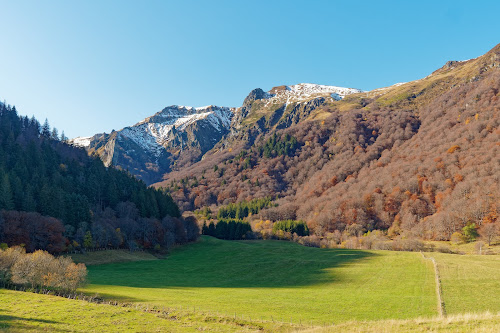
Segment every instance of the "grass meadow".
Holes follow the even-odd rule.
[[[328,324],[354,320],[402,319],[420,317],[430,317],[437,314],[433,265],[417,253],[401,252],[309,248],[291,242],[279,241],[225,241],[203,236],[199,242],[177,248],[167,259],[89,266],[89,285],[84,288],[84,292],[127,302],[152,304],[187,311],[221,314],[259,320],[270,320],[297,323]]]
[[[500,324],[500,282],[500,256],[490,256],[426,253],[425,257],[434,257],[438,265],[446,317],[438,318],[434,270],[431,260],[425,260],[420,253],[404,252],[309,248],[285,241],[225,241],[203,236],[199,242],[176,248],[166,259],[158,259],[144,252],[104,251],[74,256],[75,261],[89,263],[89,284],[81,291],[91,295],[98,294],[102,297],[130,304],[126,307],[90,303],[51,296],[0,290],[0,330],[12,331],[95,332],[99,331],[184,332],[204,331],[225,332],[414,332],[487,332],[498,331]],[[165,310],[160,313],[140,311],[146,307]]]
[[[443,298],[445,305],[446,314],[453,315],[464,313],[480,313],[488,311],[494,313],[500,311],[500,256],[494,255],[458,255],[435,253],[431,254],[437,261],[441,282]]]

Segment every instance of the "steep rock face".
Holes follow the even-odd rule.
[[[91,137],[79,137],[70,141],[75,145],[85,147],[89,153],[97,153],[107,166],[113,164],[129,171],[148,183],[156,182],[165,173],[198,160],[220,140],[228,132],[234,109],[225,107],[211,106],[197,108],[181,106],[170,106],[132,126],[107,134],[98,134]]]
[[[271,130],[286,128],[305,119],[315,110],[329,103],[341,100],[348,95],[362,93],[363,91],[358,89],[305,83],[289,86],[285,85],[274,87],[267,92],[259,88],[252,90],[245,99],[242,106],[236,110],[231,126],[231,132],[228,138],[229,141],[234,140],[244,141],[244,146],[250,146],[258,136]]]

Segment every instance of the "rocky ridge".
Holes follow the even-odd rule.
[[[129,171],[148,183],[160,181],[164,173],[184,167],[200,160],[207,152],[216,151],[229,142],[240,141],[245,145],[251,144],[257,135],[266,132],[274,127],[284,128],[305,118],[315,109],[326,102],[338,101],[348,95],[363,92],[357,89],[302,83],[296,85],[275,87],[266,92],[259,88],[255,89],[245,98],[242,107],[237,108],[213,106],[195,107],[172,105],[132,126],[127,127],[109,134],[103,133],[88,137],[79,137],[69,140],[73,145],[83,147],[90,153],[97,153],[108,167],[111,164]]]

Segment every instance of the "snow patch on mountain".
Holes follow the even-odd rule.
[[[171,132],[175,127],[175,131],[183,131],[189,126],[200,121],[206,121],[207,124],[218,131],[223,131],[223,129],[229,129],[234,109],[226,107],[220,107],[211,105],[197,108],[185,106],[174,106],[167,107],[153,116],[147,118],[133,126],[127,127],[120,131],[119,135],[124,138],[131,139],[146,150],[157,156],[159,156],[163,150],[164,145],[172,140]]]
[[[90,136],[88,137],[78,137],[71,140],[69,140],[69,143],[74,145],[80,147],[86,148],[90,146],[92,138],[94,137]]]
[[[274,88],[268,92],[268,100],[266,104],[271,104],[279,102],[283,103],[298,102],[306,101],[318,97],[329,96],[336,100],[340,100],[346,96],[352,94],[365,92],[359,89],[339,87],[306,83],[302,83],[290,86],[285,86],[280,89]]]

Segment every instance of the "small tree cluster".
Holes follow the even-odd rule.
[[[269,158],[279,156],[289,156],[293,154],[300,145],[296,138],[286,133],[283,138],[279,138],[275,132],[273,134],[266,142],[263,146],[259,147],[259,152],[261,157]]]
[[[212,221],[208,226],[204,223],[202,230],[202,234],[212,236],[220,239],[233,240],[237,240],[246,239],[253,232],[249,223],[242,220],[234,219],[221,219],[215,225]]]
[[[302,221],[292,220],[284,220],[282,221],[277,221],[273,226],[273,233],[275,233],[279,231],[288,232],[292,234],[296,234],[299,236],[308,236],[309,234],[309,230],[307,226],[306,222]]]
[[[229,218],[238,219],[242,219],[249,216],[251,214],[255,214],[259,213],[261,209],[269,207],[272,205],[270,196],[267,197],[256,199],[249,201],[245,201],[233,204],[231,203],[227,205],[220,208],[217,214],[217,219]]]
[[[87,274],[87,270],[85,264],[76,264],[68,257],[60,257],[56,258],[47,252],[39,250],[32,253],[26,253],[24,248],[20,247],[14,247],[4,250],[0,250],[0,282],[5,286],[10,283],[28,286],[32,288],[39,288],[44,287],[67,291],[74,291],[80,286],[84,284]]]

